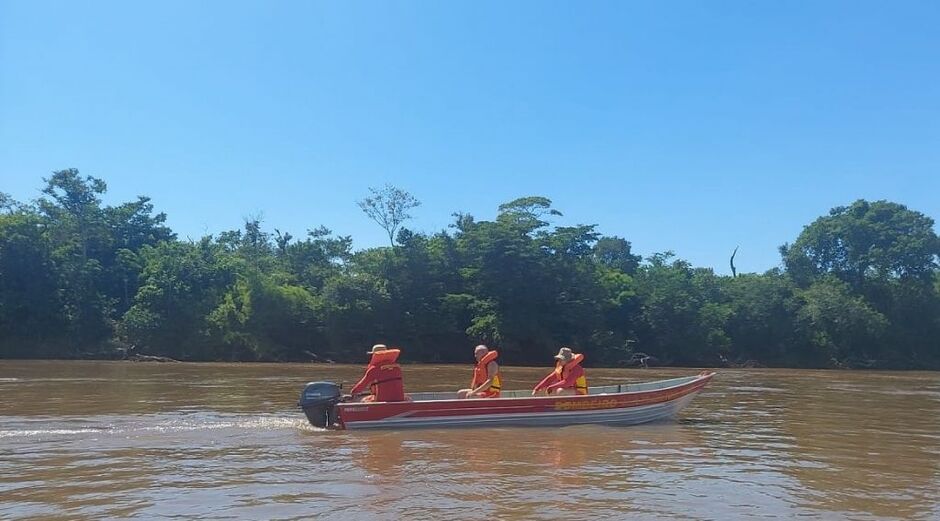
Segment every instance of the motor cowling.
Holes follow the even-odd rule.
[[[322,428],[335,425],[337,417],[336,406],[342,398],[340,385],[330,382],[309,382],[301,393],[298,404],[302,409],[312,425]]]

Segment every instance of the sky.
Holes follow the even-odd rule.
[[[892,200],[940,220],[940,2],[755,2],[749,1],[537,2],[237,2],[59,2],[0,0],[0,190],[22,201],[35,199],[51,171],[73,167],[108,182],[107,203],[116,204],[146,194],[183,239],[240,227],[245,217],[262,216],[266,227],[300,235],[321,225],[353,238],[356,249],[384,244],[388,238],[354,203],[387,182],[413,193],[422,203],[406,227],[431,233],[447,228],[457,211],[492,220],[499,204],[526,195],[548,196],[563,214],[557,225],[596,224],[600,233],[627,238],[641,255],[670,250],[694,264],[728,274],[728,256],[738,245],[737,270],[761,272],[779,265],[779,245],[795,240],[803,227],[833,208],[861,198]]]

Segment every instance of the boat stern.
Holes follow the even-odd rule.
[[[336,406],[342,399],[340,386],[331,382],[308,382],[300,395],[298,405],[304,412],[308,420],[313,426],[323,428],[331,427],[337,423],[337,410]]]

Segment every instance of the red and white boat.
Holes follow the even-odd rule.
[[[631,425],[673,418],[710,382],[715,373],[704,372],[699,375],[651,382],[590,387],[587,395],[561,396],[531,396],[531,391],[504,391],[499,398],[457,399],[455,393],[412,393],[408,402],[340,402],[341,398],[338,385],[325,382],[308,383],[298,403],[314,426],[343,429],[506,426],[559,426],[583,424]]]

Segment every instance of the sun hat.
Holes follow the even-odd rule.
[[[387,346],[382,344],[377,344],[373,346],[371,351],[368,351],[365,353],[370,354],[374,354],[378,352],[385,351],[387,348]]]

